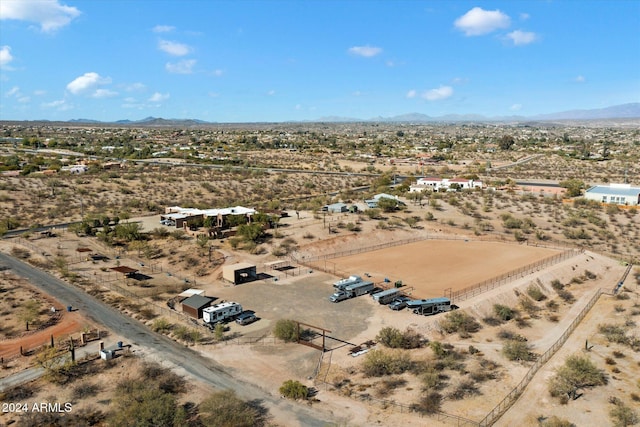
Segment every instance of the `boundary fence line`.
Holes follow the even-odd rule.
[[[452,292],[449,296],[452,302],[465,300],[503,285],[514,280],[525,276],[578,255],[583,252],[571,249],[524,266],[508,272],[496,277],[491,278],[458,291]]]
[[[488,413],[477,425],[481,427],[491,426],[512,406],[531,381],[535,375],[546,363],[562,346],[599,299],[602,294],[611,294],[611,292],[599,288],[587,304],[575,318],[570,325],[554,344],[536,360],[519,384],[514,387],[511,392]]]

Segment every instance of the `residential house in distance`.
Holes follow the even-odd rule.
[[[608,204],[614,204],[632,206],[636,206],[640,205],[640,187],[634,187],[629,184],[615,184],[614,183],[607,185],[600,185],[594,186],[585,191],[584,198]]]
[[[434,177],[424,177],[417,179],[415,184],[411,185],[409,191],[412,192],[420,192],[425,190],[436,191],[455,189],[473,189],[478,188],[482,189],[483,185],[481,181],[474,181],[473,179],[457,178],[450,179]]]

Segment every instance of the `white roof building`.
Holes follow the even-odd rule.
[[[587,199],[609,204],[615,204],[632,206],[636,206],[640,205],[640,187],[634,187],[629,184],[611,184],[607,186],[594,186],[585,191],[584,197]]]

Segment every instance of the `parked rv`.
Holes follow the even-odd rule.
[[[333,286],[338,290],[344,290],[347,286],[358,283],[362,282],[362,278],[356,275],[352,275],[347,278],[344,278],[336,282],[335,282]]]
[[[203,320],[205,323],[212,324],[220,322],[225,322],[233,320],[235,317],[243,312],[243,308],[239,303],[233,302],[223,302],[203,309]]]
[[[412,309],[415,314],[428,315],[436,314],[442,312],[446,312],[451,311],[453,307],[449,298],[442,297],[438,298],[415,300],[407,301],[407,308]]]
[[[389,304],[391,302],[397,297],[398,297],[401,291],[397,288],[390,288],[390,289],[379,292],[372,295],[373,300],[383,305]]]

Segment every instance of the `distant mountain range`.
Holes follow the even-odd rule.
[[[587,120],[602,120],[619,119],[640,118],[640,103],[629,103],[598,109],[573,110],[532,116],[485,116],[477,114],[452,114],[440,116],[431,116],[419,113],[412,113],[388,117],[376,117],[368,119],[334,116],[322,117],[316,120],[308,120],[303,122],[310,123],[318,122],[333,123],[361,122],[412,123],[441,122],[447,123],[456,122],[509,122],[542,121]],[[216,123],[193,119],[167,119],[150,117],[136,121],[126,120],[121,120],[114,122],[103,122],[87,119],[76,119],[68,121],[72,123],[101,124],[114,124],[126,126],[155,126],[162,127],[195,126]]]

